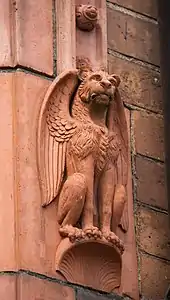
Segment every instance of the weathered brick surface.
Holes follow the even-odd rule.
[[[53,43],[52,20],[52,1],[40,0],[42,1],[30,0],[19,0],[15,1],[16,25],[16,39],[17,63],[24,66],[33,68],[40,71],[50,74],[54,73],[53,72]]]
[[[20,247],[20,269],[29,269],[41,273],[45,273],[54,276],[56,275],[53,258],[55,257],[56,247],[57,228],[56,217],[56,203],[52,204],[48,209],[42,209],[41,204],[41,199],[37,167],[37,124],[39,115],[39,111],[46,92],[51,82],[49,80],[21,72],[17,72],[16,77],[16,100],[15,107],[16,111],[17,145],[18,146],[16,155],[17,157],[17,176],[19,183],[17,187],[18,207],[18,215],[20,227],[19,237]]]
[[[149,68],[145,66],[138,65],[132,61],[125,60],[114,56],[109,54],[108,59],[108,65],[109,73],[114,73],[118,74],[121,78],[120,91],[124,102],[127,103],[137,105],[141,107],[149,109],[153,111],[162,113],[163,106],[162,99],[160,81],[160,74],[156,71]]]
[[[1,93],[0,108],[0,164],[1,168],[0,175],[0,235],[0,271],[7,270],[15,270],[16,266],[15,245],[15,229],[16,231],[15,220],[16,199],[15,197],[14,186],[15,168],[13,160],[14,150],[15,136],[13,132],[13,103],[14,99],[12,98],[13,90],[14,74],[5,73],[0,73],[0,89]]]
[[[125,299],[117,295],[102,295],[96,292],[97,293],[89,291],[84,289],[85,290],[81,289],[78,289],[77,296],[77,300],[110,300],[108,299],[113,300],[123,300]],[[128,299],[127,297],[126,299]]]
[[[164,300],[164,297],[170,282],[170,263],[163,261],[153,257],[151,257],[142,253],[141,252],[140,259],[140,265],[141,273],[140,271],[141,281],[141,292],[144,297],[144,299],[149,300]]]
[[[0,67],[5,66],[11,66],[12,64],[12,51],[11,47],[13,47],[12,43],[11,28],[12,19],[12,15],[10,15],[11,6],[11,2],[9,1],[4,0],[0,0],[0,42],[1,40],[0,47]],[[11,17],[11,21],[10,23],[10,19]]]
[[[21,274],[23,275],[19,275],[18,282],[19,289],[18,294],[18,299],[25,300],[32,300],[36,299],[39,300],[48,300],[46,299],[53,300],[75,300],[75,294],[73,289],[69,287],[65,286],[63,286],[55,282],[50,281],[41,279],[32,276]]]
[[[164,164],[157,162],[151,160],[144,157],[138,156],[135,158],[136,166],[137,188],[137,199],[142,202],[158,207],[165,209],[169,208],[168,207],[168,202],[166,197],[165,186],[165,175]]]
[[[0,31],[0,38],[1,42],[0,47],[0,66],[14,66],[17,64],[32,68],[49,74],[53,74],[53,45],[52,12],[52,1],[40,0],[42,1],[28,0],[29,1],[22,0],[10,1],[0,0],[0,22],[1,26]]]
[[[108,22],[108,48],[118,51],[127,55],[132,56],[137,58],[154,64],[159,65],[159,54],[158,39],[159,41],[158,32],[158,27],[155,23],[148,22],[142,19],[133,17],[120,11],[118,11],[108,6],[107,14]]]
[[[169,235],[169,219],[167,214],[156,211],[146,208],[139,206],[137,210],[137,240],[139,245],[141,249],[149,253],[150,254],[161,257],[167,259],[169,259],[170,248]]]
[[[143,1],[139,0],[108,0],[108,2],[111,2],[122,6],[133,10],[134,11],[138,12],[142,14],[150,16],[156,18],[157,16],[157,2],[152,0]]]
[[[3,300],[17,300],[16,297],[16,276],[4,275],[0,275],[0,299]]]
[[[136,152],[144,155],[162,160],[164,160],[164,137],[163,122],[163,118],[159,115],[151,114],[144,111],[134,111],[133,113],[134,131],[134,135]]]

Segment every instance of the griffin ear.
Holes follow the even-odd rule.
[[[89,71],[84,69],[83,71],[83,69],[79,69],[78,72],[78,78],[80,81],[84,81],[88,76],[89,75]]]
[[[90,62],[88,58],[80,57],[78,57],[76,61],[76,66],[78,70],[78,77],[80,81],[84,81],[86,79],[90,72],[92,72],[92,67]]]
[[[121,81],[119,76],[115,74],[110,75],[115,79],[116,83],[116,87],[118,87]]]

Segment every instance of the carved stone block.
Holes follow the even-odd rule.
[[[57,249],[56,260],[56,268],[67,280],[110,292],[120,286],[122,260],[121,256],[124,250],[124,245],[116,233],[118,226],[121,228],[122,232],[126,232],[128,228],[127,198],[126,191],[128,168],[128,139],[127,128],[123,104],[118,91],[120,79],[116,74],[110,75],[106,72],[99,70],[93,70],[88,60],[78,60],[77,69],[65,71],[56,78],[50,87],[42,104],[38,127],[38,163],[43,207],[49,204],[57,198],[57,218],[59,226],[59,231],[62,239]]]

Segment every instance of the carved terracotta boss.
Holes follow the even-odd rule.
[[[126,198],[127,170],[127,161],[128,145],[127,128],[122,100],[119,95],[118,88],[120,81],[119,77],[114,74],[110,75],[102,70],[93,72],[89,66],[82,66],[78,69],[66,71],[59,75],[53,83],[48,91],[41,108],[38,131],[38,163],[42,195],[42,202],[43,206],[50,204],[57,196],[58,200],[58,210],[57,217],[60,228],[59,230],[62,237],[69,237],[71,241],[85,239],[104,239],[108,242],[115,244],[123,252],[123,247],[115,232],[118,225],[126,232],[128,225]]]
[[[97,22],[98,14],[98,12],[96,7],[91,5],[77,5],[76,8],[76,21],[77,27],[81,30],[85,31],[89,31],[93,30]]]

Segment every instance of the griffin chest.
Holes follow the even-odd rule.
[[[79,159],[82,160],[90,156],[93,158],[94,167],[97,172],[101,172],[109,161],[115,161],[118,154],[118,145],[116,140],[116,136],[110,135],[107,127],[102,127],[97,125],[93,123],[85,123],[78,126],[77,127],[74,135],[71,139],[68,144],[68,150],[71,155],[75,156]]]

